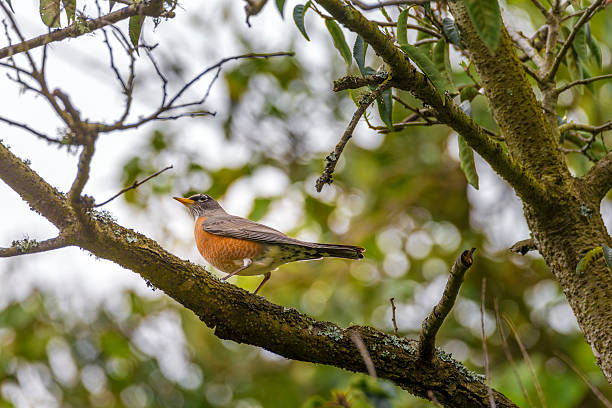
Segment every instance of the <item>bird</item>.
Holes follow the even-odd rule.
[[[242,217],[228,214],[215,199],[206,194],[196,194],[187,198],[172,197],[188,208],[195,221],[194,233],[197,248],[205,260],[217,269],[227,274],[221,280],[225,280],[235,275],[251,276],[264,275],[263,279],[254,292],[255,295],[270,278],[272,272],[283,264],[296,261],[320,259],[324,257],[331,257],[351,259],[362,259],[365,249],[358,246],[307,242],[292,238],[275,229]]]

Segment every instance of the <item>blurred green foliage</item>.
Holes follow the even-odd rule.
[[[282,173],[285,187],[273,194],[250,195],[249,218],[268,223],[279,217],[285,202],[299,214],[287,233],[323,242],[340,242],[366,246],[366,258],[361,262],[334,260],[283,265],[261,293],[273,302],[343,325],[364,324],[392,332],[390,298],[395,298],[400,335],[416,337],[422,319],[440,295],[448,269],[462,249],[477,247],[474,267],[469,272],[456,307],[439,334],[437,343],[478,373],[484,373],[479,310],[482,278],[487,277],[486,322],[492,384],[520,406],[540,406],[535,380],[509,328],[504,324],[505,342],[495,327],[495,305],[513,324],[525,346],[549,407],[595,407],[601,404],[577,374],[559,356],[565,356],[610,399],[612,394],[579,330],[558,319],[571,319],[562,293],[540,258],[493,250],[484,231],[475,227],[475,212],[467,197],[468,185],[452,152],[458,141],[445,127],[407,127],[397,132],[362,130],[366,139],[349,143],[331,185],[316,195],[313,184],[322,169],[324,160],[348,120],[352,106],[347,93],[320,92],[320,83],[330,83],[345,71],[330,42],[327,52],[330,67],[327,72],[315,72],[305,59],[246,60],[227,67],[218,86],[225,86],[227,105],[212,124],[227,146],[224,156],[233,157],[232,142],[246,147],[246,157],[230,166],[212,166],[200,156],[211,145],[208,140],[182,134],[170,124],[145,135],[139,150],[124,163],[121,182],[126,186],[159,170],[173,158],[181,158],[173,172],[167,172],[123,196],[126,202],[142,211],[159,211],[154,203],[173,195],[201,192],[223,200],[237,184],[252,190],[259,169],[272,168]],[[101,308],[86,321],[76,321],[68,314],[59,312],[51,295],[35,292],[24,301],[7,304],[0,312],[0,407],[9,406],[28,378],[37,377],[50,400],[61,401],[60,406],[131,407],[317,407],[340,406],[345,400],[353,407],[423,407],[432,405],[390,385],[332,368],[288,360],[256,348],[219,340],[194,316],[163,296],[141,297],[132,292],[121,294],[123,307],[119,312]],[[560,115],[585,115],[595,125],[612,116],[612,84],[601,81],[585,92],[572,92],[560,100]],[[587,63],[592,75],[609,72],[612,37],[612,13],[609,9],[593,19],[590,28],[603,50],[605,66]],[[467,93],[476,122],[496,130],[484,98]],[[152,343],[160,336],[173,337],[180,348],[173,361],[164,360],[164,343],[149,345],[142,338],[142,327],[158,327],[145,333]],[[567,157],[575,173],[582,174],[590,164],[583,155],[571,154]],[[508,6],[523,6],[535,24],[542,20],[529,1],[508,1]],[[494,205],[486,222],[496,223],[510,191]],[[236,283],[252,291],[261,278],[239,277]],[[410,112],[396,102],[392,118],[398,122]],[[457,86],[469,84],[468,76],[458,70],[453,78]],[[252,49],[252,39],[242,36],[236,41]],[[370,108],[368,118],[381,126],[374,108]],[[417,103],[410,95],[393,91],[408,103]],[[381,64],[374,55],[368,54],[369,65]],[[565,69],[560,76],[568,81],[573,74]],[[309,34],[318,29],[309,23]],[[601,152],[602,143],[591,148]],[[509,363],[504,348],[513,358]]]

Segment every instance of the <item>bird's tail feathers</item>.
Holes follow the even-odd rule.
[[[349,245],[329,244],[313,243],[312,248],[316,250],[317,255],[323,257],[333,257],[351,259],[360,259],[364,257],[363,253],[366,249],[356,246]]]

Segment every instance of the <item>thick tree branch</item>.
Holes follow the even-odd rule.
[[[397,338],[368,327],[354,326],[344,329],[332,323],[315,320],[294,310],[276,305],[237,287],[214,278],[201,267],[173,256],[148,237],[117,225],[106,213],[90,210],[73,219],[75,234],[73,243],[101,258],[109,259],[137,273],[196,314],[220,338],[255,345],[292,359],[330,365],[357,372],[365,372],[366,368],[361,355],[351,340],[351,333],[358,334],[367,350],[371,351],[372,364],[376,367],[378,376],[392,381],[416,395],[427,398],[430,390],[440,403],[450,406],[488,407],[487,388],[481,377],[474,374],[442,351],[436,351],[428,365],[424,366],[418,355],[416,341]],[[0,143],[0,177],[32,206],[61,229],[72,216],[66,197],[57,192]],[[513,403],[497,391],[493,391],[497,407],[516,407]]]
[[[599,203],[612,187],[612,152],[610,152],[601,159],[583,176],[581,180],[585,189],[589,194],[594,202]]]
[[[368,10],[377,9],[383,7],[391,6],[408,5],[423,5],[430,2],[430,0],[393,0],[379,1],[373,4],[368,4],[363,2],[359,0],[352,0],[353,4],[363,10]]]
[[[456,260],[451,269],[449,277],[444,291],[440,300],[423,322],[421,328],[419,339],[419,356],[423,361],[428,361],[434,356],[436,334],[454,305],[466,272],[470,268],[473,263],[472,255],[476,248],[472,248],[463,252]]]
[[[425,76],[419,72],[410,63],[402,52],[383,34],[375,23],[366,19],[360,12],[338,0],[315,0],[337,20],[351,30],[359,34],[390,67],[394,86],[410,92],[434,110],[439,121],[449,126],[462,135],[469,145],[484,158],[501,177],[514,187],[519,196],[538,202],[545,200],[550,196],[533,176],[510,156],[500,144],[493,140],[467,115],[449,98],[439,93]]]
[[[62,235],[60,236],[40,242],[27,238],[20,240],[13,241],[11,247],[5,248],[0,248],[0,257],[11,257],[21,255],[30,254],[48,251],[65,247],[72,245],[66,237]]]
[[[61,230],[72,225],[73,213],[65,198],[65,196],[52,187],[47,183],[25,163],[6,148],[4,144],[0,142],[0,178],[23,198],[38,213],[43,215]],[[27,174],[27,178],[23,176]]]
[[[137,3],[103,16],[96,19],[88,20],[77,19],[74,23],[64,29],[60,29],[47,34],[42,35],[26,41],[0,49],[0,59],[8,57],[54,42],[61,41],[67,38],[73,38],[81,36],[103,27],[113,24],[136,15],[143,15],[147,16],[158,17],[163,14],[163,5],[162,1],[157,0],[148,3],[144,2]],[[172,17],[172,15],[168,15],[164,17]]]

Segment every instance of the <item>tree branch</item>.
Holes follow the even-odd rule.
[[[66,28],[53,31],[51,33],[42,35],[23,42],[0,49],[0,59],[12,56],[54,42],[61,41],[67,38],[75,38],[101,28],[118,22],[136,15],[142,15],[156,17],[162,16],[163,12],[163,6],[161,1],[157,0],[149,3],[143,2],[137,3],[92,20],[83,20],[79,18],[72,24]],[[174,15],[167,15],[168,19]]]
[[[357,124],[370,104],[374,102],[384,91],[390,87],[389,82],[382,82],[375,90],[364,97],[360,102],[359,106],[353,115],[351,120],[348,125],[340,140],[337,144],[333,152],[328,155],[325,160],[326,164],[322,174],[316,181],[316,188],[317,192],[320,192],[325,184],[332,184],[332,176],[338,161],[346,145],[350,139]]]
[[[12,246],[7,248],[0,248],[0,257],[11,257],[21,255],[30,254],[48,251],[65,247],[72,245],[62,234],[57,237],[40,242],[27,238],[27,237],[21,240],[12,241]]]
[[[582,184],[590,197],[595,203],[599,203],[605,196],[610,189],[612,189],[612,151],[611,151],[594,165],[581,179]]]
[[[107,214],[93,210],[80,210],[87,219],[72,217],[68,221],[77,232],[73,243],[101,258],[108,259],[137,273],[196,314],[209,327],[213,328],[217,337],[258,346],[291,359],[331,365],[356,372],[365,372],[363,359],[351,340],[351,333],[358,333],[367,350],[377,350],[370,355],[379,377],[392,381],[416,395],[426,398],[431,390],[440,403],[451,406],[488,407],[487,388],[481,377],[471,372],[443,351],[436,351],[425,370],[417,352],[418,343],[414,340],[400,339],[368,327],[354,326],[344,329],[332,323],[315,320],[294,310],[277,305],[228,283],[222,282],[206,272],[202,267],[176,257],[145,236],[116,224]],[[61,216],[72,216],[66,198],[57,192],[0,143],[0,177],[35,209],[59,227],[64,227],[66,222]],[[503,394],[493,391],[497,407],[516,407]]]
[[[578,32],[592,17],[605,2],[605,0],[596,0],[587,8],[578,21],[573,27],[569,35],[558,54],[556,56],[549,70],[544,75],[545,80],[553,80],[558,68],[566,54]]]
[[[452,309],[463,281],[464,275],[471,266],[473,262],[472,255],[476,248],[472,248],[463,252],[456,260],[451,269],[449,277],[441,299],[422,323],[419,339],[419,357],[424,361],[428,361],[433,357],[435,348],[435,338],[437,333],[445,319]]]
[[[612,120],[603,124],[596,126],[577,123],[565,123],[558,128],[560,133],[566,132],[572,130],[578,130],[588,132],[594,134],[598,134],[602,132],[607,131],[612,129]]]
[[[523,240],[519,241],[510,247],[510,251],[518,254],[525,255],[528,251],[538,250],[537,241],[533,238]]]
[[[435,115],[439,121],[449,126],[462,135],[469,145],[485,159],[500,176],[513,186],[519,196],[537,202],[542,202],[550,196],[534,177],[506,151],[504,147],[490,138],[483,130],[450,99],[438,92],[427,78],[413,67],[404,55],[380,30],[376,23],[368,20],[357,10],[337,0],[315,0],[324,8],[340,23],[361,36],[390,67],[394,87],[409,91],[435,111]]]
[[[136,179],[133,184],[121,190],[116,194],[107,200],[99,204],[94,205],[94,208],[97,208],[103,206],[112,201],[121,195],[133,189],[135,189],[146,182],[155,177],[168,170],[174,167],[170,165],[163,169],[158,171],[139,182]]]
[[[363,2],[359,0],[352,0],[351,2],[356,6],[363,10],[369,10],[376,9],[389,6],[408,5],[423,5],[430,2],[430,0],[396,0],[378,1],[378,3],[372,4],[368,4]]]
[[[555,92],[559,94],[571,88],[572,87],[579,85],[584,85],[597,81],[612,78],[612,74],[604,74],[606,75],[602,75],[574,81],[567,84],[558,88]]]

